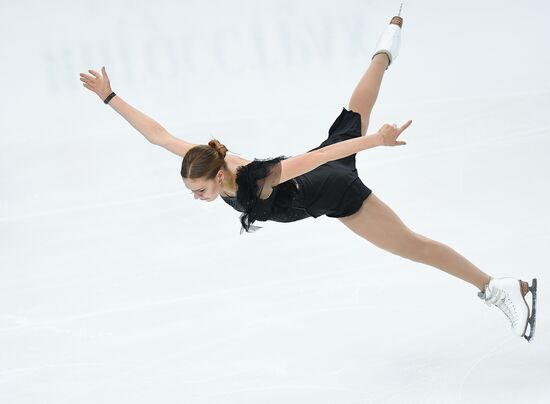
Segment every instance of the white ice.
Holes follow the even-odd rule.
[[[149,143],[110,107],[81,85],[79,73],[106,65],[115,93],[156,120],[177,137],[205,145],[213,136],[246,159],[298,155],[320,144],[368,65],[379,34],[399,8],[399,1],[116,1],[1,1],[0,12],[0,402],[8,404],[211,403],[550,403],[550,348],[548,266],[550,259],[550,158],[549,2],[468,1],[408,1],[403,6],[404,28],[400,55],[388,70],[371,119],[370,133],[385,123],[414,122],[403,135],[407,146],[366,150],[356,156],[360,178],[414,230],[451,246],[491,275],[539,279],[538,327],[533,343],[514,336],[504,315],[478,300],[475,288],[434,268],[403,259],[372,246],[335,219],[322,217],[289,224],[266,222],[258,233],[240,235],[239,215],[219,198],[211,203],[195,200],[179,177],[181,158]]]

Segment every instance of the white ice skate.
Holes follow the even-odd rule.
[[[536,314],[536,298],[537,280],[533,279],[531,287],[525,282],[511,278],[501,278],[497,279],[491,279],[490,283],[485,287],[485,292],[478,292],[478,296],[490,306],[494,305],[504,312],[510,321],[513,331],[519,336],[523,337],[529,341],[534,337]],[[532,306],[530,311],[529,306],[525,300],[525,295],[530,291],[532,295]],[[528,336],[525,335],[528,325],[530,325],[530,332]]]
[[[393,17],[378,41],[375,52],[373,58],[377,55],[382,53],[387,55],[389,60],[388,67],[393,63],[398,54],[400,45],[401,32],[403,20],[400,16],[401,12],[401,7],[398,16]]]

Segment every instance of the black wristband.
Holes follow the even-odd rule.
[[[105,104],[108,104],[112,98],[116,95],[115,92],[112,92],[104,101]]]

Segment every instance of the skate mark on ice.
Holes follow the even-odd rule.
[[[178,191],[176,192],[166,193],[140,197],[112,201],[81,205],[67,208],[44,211],[33,212],[0,217],[0,222],[31,218],[77,212],[115,206],[120,206],[147,201],[166,198],[174,196],[185,195],[186,191]]]
[[[462,402],[462,395],[464,387],[466,381],[477,366],[487,359],[496,354],[502,352],[503,348],[516,338],[515,336],[511,337],[508,337],[504,339],[492,349],[488,352],[483,355],[477,360],[474,363],[466,373],[460,385],[459,392],[459,398],[458,403]]]
[[[6,314],[0,314],[0,331],[6,331],[15,329],[27,326],[32,322],[25,317],[21,316]]]

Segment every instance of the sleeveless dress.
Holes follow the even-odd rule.
[[[241,213],[240,220],[242,226],[240,232],[253,232],[262,227],[252,225],[256,220],[263,221],[292,222],[311,217],[316,218],[322,215],[330,217],[345,217],[357,212],[364,201],[373,192],[360,180],[356,167],[355,154],[326,163],[305,174],[279,184],[281,168],[281,161],[289,157],[283,156],[266,159],[256,159],[247,165],[239,167],[236,174],[237,192],[236,198],[220,195],[224,201]],[[343,109],[330,128],[328,138],[317,147],[308,151],[313,151],[331,144],[361,136],[361,114]],[[277,183],[268,194],[270,187],[264,192],[264,185]]]

